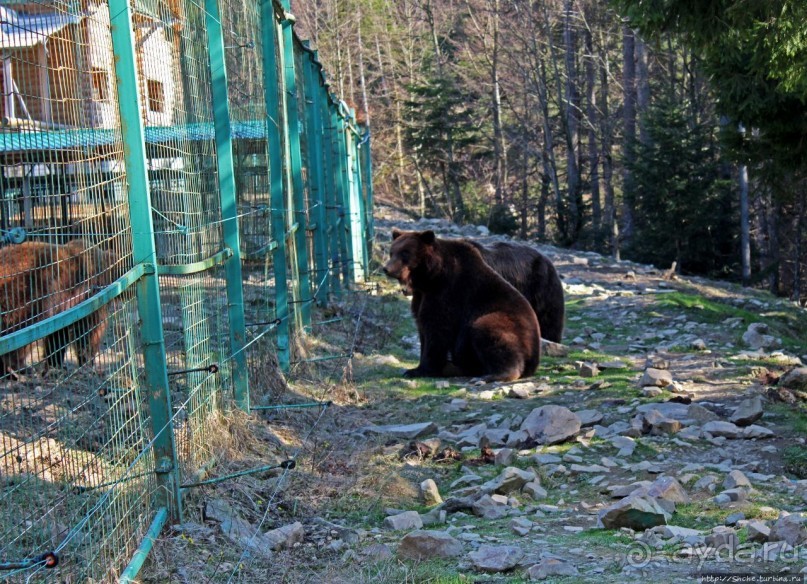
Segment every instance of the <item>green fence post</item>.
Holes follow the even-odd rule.
[[[372,255],[373,244],[375,235],[374,228],[374,216],[373,212],[374,206],[374,197],[372,181],[371,135],[369,126],[364,128],[360,147],[361,167],[363,176],[362,183],[365,191],[366,227],[366,234],[368,255]]]
[[[290,0],[281,0],[284,16],[281,22],[283,39],[282,61],[284,72],[284,86],[286,121],[286,143],[287,171],[290,175],[288,183],[292,191],[295,229],[294,231],[299,289],[298,304],[294,307],[299,310],[303,328],[311,325],[311,285],[307,241],[307,215],[304,204],[304,188],[302,176],[302,163],[300,139],[301,125],[298,110],[299,89],[296,82],[295,69],[293,17],[290,13]]]
[[[284,371],[288,371],[290,366],[290,335],[287,274],[285,201],[283,185],[283,147],[281,141],[281,115],[278,91],[280,84],[276,51],[279,39],[273,1],[265,0],[260,3],[263,55],[263,75],[267,122],[267,144],[270,178],[270,203],[271,207],[270,220],[272,236],[277,244],[273,252],[273,264],[275,279],[275,302],[277,323],[277,346],[279,367]]]
[[[328,246],[329,269],[331,276],[331,287],[336,298],[341,298],[342,291],[340,277],[341,271],[339,237],[341,226],[338,209],[337,184],[335,177],[335,158],[334,154],[335,132],[332,116],[332,106],[326,82],[318,96],[320,112],[323,123],[324,134],[322,146],[323,162],[323,169],[322,173],[324,177],[327,226],[326,235]]]
[[[312,214],[315,219],[314,224],[309,227],[313,230],[315,261],[314,293],[319,306],[327,305],[330,287],[327,248],[326,215],[324,195],[322,144],[322,124],[318,95],[320,86],[318,71],[316,70],[317,52],[313,50],[304,60],[305,86],[305,98],[308,134],[308,176],[309,192],[315,203]],[[308,41],[303,41],[304,48],[309,49]]]
[[[353,125],[349,125],[349,131],[347,132],[350,176],[352,180],[351,189],[351,195],[352,243],[356,260],[356,278],[361,281],[366,279],[369,269],[366,234],[366,213],[361,178],[359,154],[359,136]],[[350,120],[355,121],[355,110],[350,108]]]
[[[350,197],[350,188],[348,154],[347,146],[348,134],[347,122],[342,112],[341,102],[337,101],[336,126],[337,158],[336,157],[339,188],[339,203],[342,209],[341,217],[342,225],[340,232],[340,247],[342,251],[343,275],[346,286],[352,285],[355,281],[355,267],[351,233],[352,227],[352,211]]]
[[[228,302],[229,332],[235,402],[243,411],[250,412],[250,405],[246,355],[243,349],[246,342],[239,229],[237,215],[236,190],[234,170],[231,122],[228,101],[228,84],[223,39],[218,0],[205,0],[205,7],[212,90],[212,101],[214,121],[223,235],[224,243],[233,253],[225,263],[226,290]]]
[[[173,520],[182,521],[182,510],[170,391],[168,382],[166,349],[163,331],[160,292],[156,261],[156,249],[151,211],[151,201],[145,145],[145,137],[139,89],[131,4],[126,0],[110,0],[111,30],[117,81],[117,97],[121,123],[121,133],[124,146],[124,161],[128,186],[128,201],[133,239],[133,262],[147,268],[143,277],[137,282],[136,289],[144,363],[144,388],[148,396],[149,412],[154,435],[153,447],[158,486],[154,506],[167,508]]]

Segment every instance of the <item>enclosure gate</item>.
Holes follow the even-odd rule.
[[[289,369],[293,336],[311,327],[311,304],[324,305],[367,275],[373,232],[369,133],[355,124],[355,112],[332,94],[316,52],[295,35],[288,0],[103,0],[99,3],[43,3],[23,0],[3,9],[0,153],[0,490],[0,577],[20,580],[129,581],[135,577],[160,529],[168,520],[181,520],[183,489],[213,457],[206,437],[214,418],[233,404],[250,411],[250,375],[263,375],[267,368]]]

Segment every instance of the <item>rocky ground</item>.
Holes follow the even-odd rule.
[[[567,302],[567,327],[564,345],[547,344],[537,377],[510,384],[486,384],[473,379],[405,380],[399,372],[417,363],[417,338],[406,300],[394,284],[377,277],[322,317],[341,316],[345,325],[317,328],[306,343],[308,357],[348,352],[349,361],[313,361],[292,371],[287,389],[264,397],[273,403],[328,397],[334,404],[325,410],[291,410],[230,424],[229,433],[240,446],[212,474],[295,458],[296,467],[241,477],[196,491],[186,503],[186,519],[161,537],[143,575],[143,582],[483,582],[683,582],[710,572],[803,576],[807,571],[807,367],[807,313],[773,296],[707,280],[671,277],[662,270],[539,245],[563,276]],[[379,253],[384,253],[390,227],[435,229],[442,235],[490,239],[484,229],[430,221],[411,223],[391,214],[377,218]]]

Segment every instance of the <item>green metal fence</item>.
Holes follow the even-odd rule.
[[[217,416],[234,406],[248,411],[267,398],[249,392],[292,364],[295,338],[310,329],[312,305],[325,305],[367,274],[372,228],[372,194],[368,135],[354,122],[354,113],[332,94],[316,53],[295,35],[288,2],[248,0],[117,0],[71,3],[0,1],[4,31],[0,38],[2,127],[0,137],[0,578],[19,580],[102,581],[133,578],[165,521],[182,519],[182,490],[213,457],[207,436]]]

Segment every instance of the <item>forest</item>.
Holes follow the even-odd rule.
[[[794,0],[366,0],[299,0],[291,4],[299,33],[313,42],[331,76],[331,90],[357,110],[357,118],[371,128],[376,199],[412,214],[487,225],[491,231],[653,264],[685,274],[701,274],[735,280],[803,303],[807,297],[807,256],[804,239],[807,108],[807,6]]]

